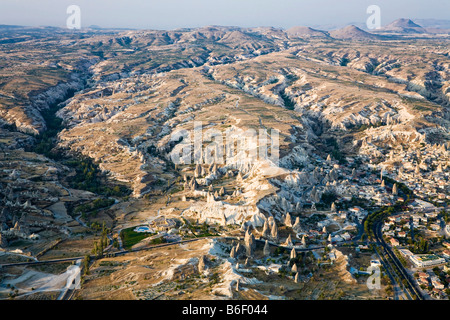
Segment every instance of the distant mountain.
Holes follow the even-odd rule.
[[[367,27],[365,22],[350,21],[345,23],[331,24],[322,24],[310,25],[310,27],[315,29],[318,30],[322,30],[328,32],[334,30],[345,28],[346,26],[353,25],[363,30],[367,30]]]
[[[433,28],[446,29],[450,29],[450,20],[427,19],[426,19],[414,19],[413,22],[423,27],[424,28]]]
[[[263,35],[269,38],[278,37],[278,38],[282,38],[286,37],[286,35],[283,29],[279,28],[271,27],[257,27],[253,28],[250,28],[246,29],[246,31]]]
[[[0,24],[0,29],[12,29],[23,28],[22,26],[14,25],[6,25]]]
[[[327,32],[303,26],[295,26],[285,31],[288,37],[291,38],[329,38],[329,34]]]
[[[420,25],[425,29],[427,33],[434,34],[450,34],[450,20],[425,19],[414,19],[414,22]]]
[[[378,30],[381,31],[385,32],[406,33],[410,34],[413,33],[426,33],[426,30],[421,26],[413,22],[412,20],[408,19],[399,19],[394,21],[386,26]]]
[[[380,39],[380,36],[367,32],[359,28],[354,25],[351,25],[341,29],[333,30],[329,32],[330,36],[336,39],[340,39],[361,40],[373,40]]]

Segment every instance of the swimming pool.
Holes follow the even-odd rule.
[[[143,226],[139,226],[141,227],[137,227],[133,230],[136,232],[147,233],[151,232],[151,229],[149,227]]]

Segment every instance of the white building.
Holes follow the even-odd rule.
[[[423,255],[414,255],[410,256],[410,260],[413,262],[416,267],[428,267],[437,265],[442,264],[446,262],[444,258],[439,257],[433,254],[425,254]]]

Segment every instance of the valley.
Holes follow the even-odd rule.
[[[435,214],[431,223],[415,231],[434,246],[433,253],[443,256],[448,222],[450,159],[450,86],[449,33],[432,34],[403,19],[373,34],[352,26],[328,32],[299,26],[290,29],[222,27],[214,26],[166,31],[142,30],[69,30],[25,27],[3,32],[0,39],[0,299],[407,299],[409,293],[401,287],[401,276],[390,273],[389,261],[380,254],[381,244],[366,223],[381,209],[391,208],[390,215]],[[375,260],[383,266],[381,286],[374,291],[366,285]],[[65,290],[69,267],[81,274],[81,286]],[[435,299],[447,298],[448,283],[442,288],[423,296]],[[404,230],[400,228],[383,240],[390,243]],[[48,289],[41,281],[48,277],[55,281]],[[402,246],[415,246],[414,236]],[[57,263],[33,264],[62,259]],[[196,136],[199,123],[201,142]]]

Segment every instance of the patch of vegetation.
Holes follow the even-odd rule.
[[[393,179],[386,176],[382,178],[388,183],[392,185],[396,183],[399,191],[404,194],[407,198],[407,200],[412,199],[413,197],[413,193],[404,183],[398,182]]]
[[[198,226],[194,226],[187,221],[187,220],[183,218],[185,225],[195,236],[196,237],[204,237],[217,236],[219,235],[211,232],[216,230],[211,230],[209,225],[205,222],[202,224]]]
[[[282,99],[283,99],[284,105],[288,110],[294,110],[295,106],[295,102],[292,101],[291,98],[286,95],[285,90],[281,90],[279,94]]]
[[[105,178],[103,174],[100,170],[97,164],[96,164],[89,158],[78,160],[74,159],[63,162],[77,171],[75,176],[71,177],[70,182],[71,187],[74,188],[88,191],[106,196],[112,196],[123,197],[128,195],[132,192],[128,187],[121,185],[109,186],[105,184]]]
[[[404,267],[407,267],[407,262],[403,255],[401,255],[398,249],[399,248],[394,247],[393,250],[394,253],[398,259]]]
[[[418,238],[410,247],[409,245],[409,250],[415,254],[425,254],[429,253],[430,247],[430,243],[426,240],[422,238]]]
[[[121,266],[122,264],[121,262],[111,261],[101,261],[99,264],[99,266],[104,267],[114,267]]]
[[[125,229],[121,231],[120,236],[122,240],[123,244],[123,247],[128,250],[129,249],[136,244],[145,239],[151,236],[155,235],[155,233],[148,233],[136,232],[134,231],[135,227]],[[156,239],[152,240],[152,244],[157,244],[163,242],[156,241],[161,238]]]
[[[383,125],[384,124],[380,121],[374,124],[370,123],[371,124],[366,124],[356,125],[351,128],[352,131],[355,132],[361,132],[366,130],[370,128],[377,128]]]
[[[396,212],[401,211],[403,207],[403,204],[397,203],[393,206],[384,206],[376,210],[367,217],[364,223],[364,229],[366,234],[371,237],[374,238],[373,230],[373,226],[377,221],[381,221],[383,220],[390,215],[391,215]]]
[[[211,287],[220,282],[220,277],[219,273],[215,272],[216,273],[212,273],[214,274],[209,278],[210,280],[208,284],[208,286],[210,286]]]
[[[101,226],[102,232],[101,237],[98,242],[94,242],[94,246],[91,253],[97,256],[97,258],[103,256],[104,250],[109,244],[109,240],[107,236],[107,234],[111,232],[111,230],[107,228],[106,227],[105,222],[103,222],[102,228]]]
[[[337,200],[337,196],[333,193],[329,192],[322,194],[321,201],[325,203],[327,206],[331,206],[331,204]]]
[[[168,242],[162,237],[158,238],[156,238],[151,240],[149,243],[153,245],[162,244]]]
[[[340,66],[347,66],[350,61],[348,58],[342,58],[340,62]]]
[[[285,248],[281,247],[277,247],[274,252],[274,255],[277,256],[281,255],[286,253],[288,251]]]
[[[335,159],[341,164],[345,164],[348,162],[347,161],[344,154],[341,151],[338,144],[337,140],[333,137],[326,139],[326,143],[329,148],[331,148],[331,153],[330,151],[331,156]]]
[[[75,215],[76,214],[82,214],[83,218],[85,218],[86,214],[92,212],[97,213],[97,210],[104,208],[106,208],[114,204],[116,200],[112,199],[104,199],[98,198],[100,199],[95,199],[94,201],[77,206],[74,210]]]
[[[368,209],[369,201],[363,198],[352,196],[352,197],[351,201],[344,203],[343,206],[344,209],[349,209],[347,208],[358,206],[364,209]]]
[[[55,146],[56,138],[57,134],[64,128],[62,119],[56,116],[56,112],[60,109],[57,103],[55,103],[47,109],[40,111],[48,129],[36,137],[36,143],[30,151],[45,155],[45,156],[54,160],[61,160],[62,154],[53,150]],[[68,98],[72,97],[76,91],[71,90],[68,94]]]

